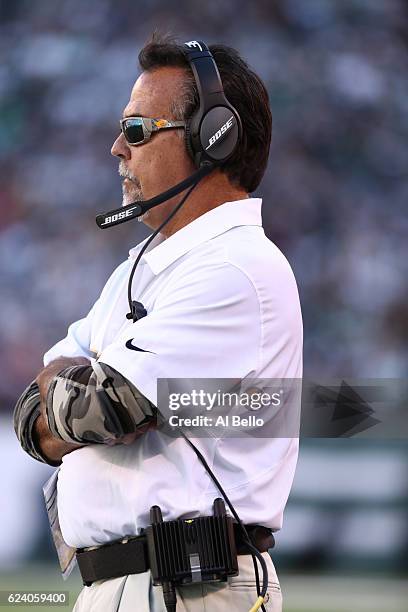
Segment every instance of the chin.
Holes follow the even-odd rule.
[[[135,202],[143,201],[144,198],[141,190],[130,191],[123,189],[122,192],[122,206],[126,206]]]

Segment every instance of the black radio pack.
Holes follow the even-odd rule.
[[[177,602],[173,585],[183,585],[206,582],[225,581],[228,576],[238,576],[238,565],[232,517],[227,516],[224,501],[218,497],[214,502],[213,508],[214,516],[207,516],[169,521],[163,521],[161,509],[157,506],[153,506],[150,510],[151,525],[145,529],[153,585],[162,585],[165,602],[168,610]]]

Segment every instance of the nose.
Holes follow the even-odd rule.
[[[127,143],[121,131],[116,139],[113,144],[111,150],[111,154],[120,158],[128,160],[131,158],[131,153],[130,148]]]

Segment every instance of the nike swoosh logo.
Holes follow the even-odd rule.
[[[149,351],[136,346],[132,344],[132,340],[134,339],[130,339],[125,343],[126,348],[137,351],[143,352],[147,352],[152,353],[152,351]]]

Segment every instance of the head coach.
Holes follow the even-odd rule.
[[[213,515],[213,500],[221,496],[209,468],[220,482],[268,573],[265,599],[258,601],[257,566],[238,525],[234,525],[239,573],[219,582],[203,581],[200,554],[190,554],[188,571],[193,584],[175,587],[178,611],[190,612],[261,609],[276,612],[283,608],[278,578],[268,550],[273,546],[272,532],[281,529],[283,512],[293,480],[298,451],[297,438],[221,439],[213,436],[193,440],[203,462],[183,437],[168,437],[157,427],[157,378],[302,378],[302,323],[297,287],[291,268],[281,251],[263,234],[260,199],[248,196],[259,186],[267,164],[273,124],[265,85],[233,48],[192,41],[183,45],[155,34],[138,55],[142,71],[134,85],[111,152],[118,158],[123,192],[122,208],[97,217],[102,229],[137,216],[153,231],[149,238],[130,250],[129,257],[113,272],[88,315],[70,326],[67,335],[44,355],[44,368],[19,399],[14,412],[15,431],[24,450],[36,459],[58,467],[57,496],[51,502],[58,510],[58,521],[64,542],[75,550],[84,585],[74,611],[160,611],[176,609],[171,585],[153,586],[149,562],[141,544],[144,530],[151,524],[150,508],[159,505],[164,522]]]

